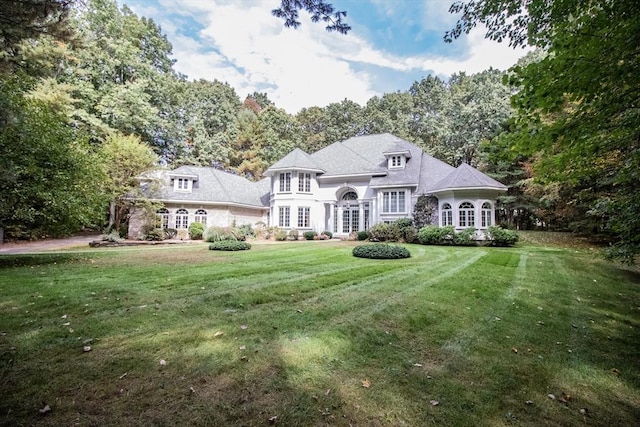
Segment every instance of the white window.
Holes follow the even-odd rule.
[[[406,212],[405,197],[405,191],[384,191],[383,194],[383,206],[382,213],[402,213]]]
[[[310,193],[311,191],[311,174],[309,173],[299,173],[298,176],[298,192],[303,192]]]
[[[203,224],[206,228],[207,220],[207,213],[204,209],[200,209],[195,212],[194,217],[194,222],[197,222]]]
[[[185,191],[190,191],[191,189],[191,180],[186,178],[176,178],[175,181],[175,188],[176,190]]]
[[[449,226],[453,225],[453,221],[452,208],[450,204],[448,203],[444,203],[442,207],[442,226]]]
[[[393,155],[388,158],[388,166],[390,169],[393,168],[403,168],[405,163],[405,159],[404,156],[400,155]]]
[[[282,192],[290,192],[291,190],[291,172],[283,172],[285,173],[280,173],[279,178],[279,191]]]
[[[180,209],[176,211],[175,219],[176,225],[175,229],[187,229],[189,224],[188,217],[188,211],[185,209]]]
[[[481,219],[482,227],[485,228],[489,227],[493,225],[492,216],[493,218],[491,205],[489,202],[485,202],[482,206],[481,213]]]
[[[310,226],[310,208],[308,207],[299,207],[298,210],[298,227],[301,228],[309,228]]]
[[[459,205],[458,213],[459,227],[464,228],[471,227],[475,227],[475,209],[473,204],[469,202],[464,202]]]
[[[159,209],[156,213],[157,214],[158,226],[159,228],[166,229],[168,228],[169,212],[167,209],[163,208]]]
[[[286,206],[287,207],[279,207],[279,226],[282,227],[290,227],[290,207]]]

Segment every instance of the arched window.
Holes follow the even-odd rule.
[[[485,228],[489,227],[493,225],[493,213],[491,205],[489,202],[485,202],[482,206],[481,211],[481,219],[482,227]]]
[[[207,220],[207,213],[204,209],[200,209],[195,212],[194,217],[194,222],[197,222],[203,224],[206,228]]]
[[[475,226],[475,209],[474,205],[470,202],[463,202],[459,205],[458,212],[458,224],[460,228],[466,228]]]
[[[185,209],[180,209],[176,211],[175,217],[176,229],[187,229],[189,224],[188,219],[188,211]]]
[[[166,208],[162,208],[156,211],[157,217],[157,225],[159,228],[166,229],[168,228],[169,212]]]
[[[453,221],[452,208],[450,204],[445,202],[442,206],[442,226],[449,226],[453,225]]]

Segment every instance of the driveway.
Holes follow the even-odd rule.
[[[53,251],[64,250],[73,248],[84,247],[89,248],[88,244],[92,241],[101,239],[101,234],[84,234],[67,238],[55,239],[50,239],[34,241],[15,242],[0,244],[0,255],[5,254],[16,254],[35,253]]]

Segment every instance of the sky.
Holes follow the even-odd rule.
[[[452,0],[328,0],[336,10],[347,10],[346,22],[353,28],[347,35],[326,31],[323,23],[312,23],[305,12],[300,12],[302,25],[298,29],[284,28],[284,21],[272,16],[271,10],[279,6],[280,0],[119,0],[119,4],[127,4],[138,16],[154,19],[173,46],[174,69],[192,80],[202,79],[226,82],[234,88],[241,99],[256,91],[266,93],[276,106],[294,114],[303,108],[326,105],[348,99],[364,106],[370,98],[388,93],[408,90],[414,82],[431,75],[447,79],[454,73],[478,73],[491,67],[506,70],[525,54],[526,50],[509,48],[508,44],[486,40],[481,27],[449,44],[443,41],[444,33],[455,25],[457,17],[447,12]]]

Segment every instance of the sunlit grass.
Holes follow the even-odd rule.
[[[509,249],[408,246],[413,257],[401,260],[370,260],[351,257],[352,242],[301,242],[253,246],[248,252],[225,254],[213,253],[204,246],[88,251],[0,257],[0,424],[5,425],[268,425],[272,416],[278,425],[635,425],[640,418],[640,362],[638,358],[640,315],[640,274],[599,260],[589,248],[530,245]],[[38,411],[47,405],[52,409],[44,416]]]

